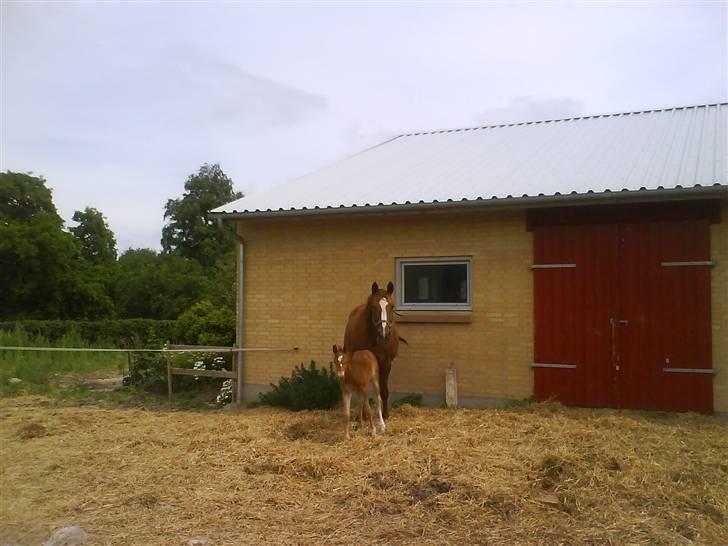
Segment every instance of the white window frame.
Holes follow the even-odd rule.
[[[472,257],[468,256],[456,256],[454,257],[403,257],[395,259],[396,296],[397,308],[402,310],[443,311],[468,311],[472,310]],[[467,267],[466,273],[467,277],[467,301],[461,304],[449,303],[404,303],[405,288],[404,283],[405,276],[404,269],[407,265],[441,265],[443,264],[461,265],[465,264]]]

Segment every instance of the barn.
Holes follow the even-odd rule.
[[[389,385],[394,396],[420,392],[428,404],[444,403],[444,370],[455,364],[461,406],[496,406],[533,396],[575,406],[728,413],[728,104],[724,103],[554,120],[404,134],[290,182],[218,208],[213,212],[223,221],[235,223],[238,240],[238,343],[244,347],[299,347],[299,352],[248,352],[239,364],[242,399],[251,399],[302,361],[330,362],[330,345],[341,342],[348,312],[367,297],[372,281],[394,282],[400,334],[408,340],[394,363]]]

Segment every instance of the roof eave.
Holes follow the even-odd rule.
[[[444,211],[452,209],[507,208],[544,207],[555,205],[574,205],[619,203],[629,199],[634,202],[667,199],[673,200],[728,196],[728,185],[716,184],[712,186],[700,186],[685,188],[629,190],[564,194],[481,199],[454,201],[407,203],[401,204],[325,207],[279,210],[254,211],[212,212],[211,215],[223,220],[284,217],[301,216],[314,216],[340,214],[381,213],[409,211]]]

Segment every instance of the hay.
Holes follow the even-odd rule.
[[[386,434],[372,438],[360,432],[344,443],[339,412],[290,412],[266,409],[231,412],[169,412],[56,406],[44,398],[0,399],[2,473],[0,477],[0,542],[38,543],[60,526],[80,525],[97,544],[184,544],[192,537],[206,536],[210,544],[268,543],[600,543],[725,543],[728,536],[728,423],[693,415],[647,415],[599,410],[564,409],[549,403],[506,410],[437,410],[405,406],[393,412]]]

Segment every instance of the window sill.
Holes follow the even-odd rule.
[[[445,310],[439,311],[401,310],[397,310],[396,322],[401,323],[472,323],[472,311],[449,311]]]

